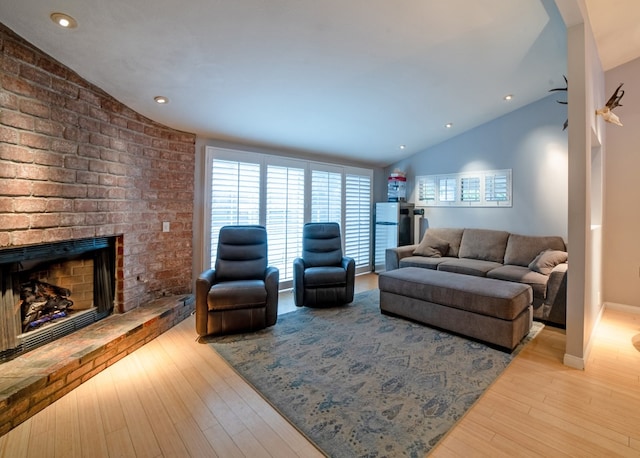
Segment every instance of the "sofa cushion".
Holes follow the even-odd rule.
[[[529,265],[529,269],[544,275],[549,275],[556,266],[567,261],[568,256],[566,252],[557,250],[545,250],[538,255]]]
[[[236,281],[225,281],[214,284],[210,289],[207,297],[208,311],[235,310],[256,307],[265,307],[267,300],[267,292],[264,281],[260,280],[240,280]]]
[[[534,298],[544,300],[546,296],[546,288],[549,277],[533,271],[526,267],[510,265],[504,265],[488,272],[486,277],[497,279],[527,284],[531,286],[533,290]]]
[[[437,268],[439,271],[443,271],[463,274],[482,277],[485,277],[488,272],[498,267],[502,267],[502,264],[495,262],[475,259],[457,258],[453,258],[439,264]]]
[[[461,241],[463,235],[464,229],[460,228],[428,228],[424,235],[429,234],[439,238],[440,239],[445,241],[449,243],[449,248],[447,252],[443,256],[455,257],[459,257],[459,252]]]
[[[423,239],[413,252],[413,256],[441,257],[447,254],[449,247],[449,242],[446,241],[427,231],[424,235]]]
[[[427,268],[431,269],[436,270],[439,264],[449,260],[456,260],[459,258],[443,257],[434,257],[414,256],[410,256],[405,258],[400,259],[399,264],[399,268],[408,267],[418,267]]]
[[[504,264],[516,265],[526,267],[531,263],[538,254],[547,249],[565,251],[566,247],[562,238],[557,236],[528,236],[515,234],[511,234],[509,237],[504,257]]]
[[[342,267],[326,266],[324,267],[312,267],[304,269],[304,283],[305,287],[311,288],[342,285],[345,285],[347,281],[347,271]]]
[[[505,231],[501,231],[480,229],[465,229],[461,241],[459,253],[459,258],[465,258],[482,260],[496,262],[502,264],[503,262],[509,233]]]

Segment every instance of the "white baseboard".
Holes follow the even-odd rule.
[[[634,314],[640,314],[640,307],[624,304],[608,302],[604,302],[599,312],[593,329],[592,336],[599,324],[605,309],[614,310]],[[563,363],[567,366],[581,370],[585,369],[587,360],[591,350],[591,346],[593,339],[590,339],[585,350],[585,356],[581,358],[576,356],[565,353]]]
[[[604,307],[608,309],[619,311],[627,313],[640,314],[640,307],[624,304],[608,302],[604,302]]]
[[[580,357],[573,355],[565,353],[563,360],[564,365],[577,369],[582,370],[586,369],[586,363],[588,360],[592,347],[593,340],[593,336],[597,329],[599,325],[603,315],[605,309],[607,304],[603,303],[599,310],[598,314],[595,320],[589,340],[584,350],[584,356]]]
[[[574,369],[584,370],[586,366],[584,358],[577,357],[573,355],[570,355],[565,353],[563,361],[563,364],[569,367],[576,368]]]

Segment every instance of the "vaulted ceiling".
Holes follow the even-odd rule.
[[[0,21],[27,40],[141,114],[169,126],[207,138],[297,152],[337,156],[369,164],[386,165],[548,95],[551,88],[564,85],[562,77],[566,72],[566,30],[553,0],[408,0],[401,2],[378,0],[191,0],[187,2],[176,0],[70,0],[60,3],[43,0],[0,2]],[[71,30],[62,29],[49,19],[54,11],[71,15],[79,25]],[[156,95],[167,96],[170,103],[161,106],[153,101]],[[588,5],[602,11],[601,0],[591,0]],[[640,3],[635,0],[606,0],[610,3]]]

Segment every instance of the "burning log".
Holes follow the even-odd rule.
[[[66,316],[66,310],[73,306],[73,302],[67,298],[72,294],[69,289],[36,280],[21,284],[20,295],[20,305],[23,319],[22,323],[24,332],[34,327],[61,316]]]

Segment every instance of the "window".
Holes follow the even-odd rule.
[[[425,203],[434,203],[436,200],[436,177],[422,177],[423,179],[418,185],[418,201]]]
[[[342,223],[342,193],[343,189],[342,182],[342,173],[323,170],[313,169],[311,172],[312,177],[311,192],[311,216],[310,220],[313,222],[333,222]]]
[[[445,177],[439,179],[438,189],[440,202],[455,202],[456,198],[456,179],[453,177]]]
[[[214,265],[220,228],[226,225],[251,224],[259,224],[260,192],[260,164],[254,163],[213,159],[211,170],[210,223],[211,265]]]
[[[460,173],[461,174],[434,175],[420,176],[416,177],[416,189],[415,194],[418,198],[416,205],[429,206],[469,206],[490,207],[501,206],[512,207],[511,196],[512,183],[511,176],[511,168],[503,170],[496,170]]]
[[[304,222],[304,194],[305,172],[304,168],[298,168],[282,166],[268,165],[267,170],[266,217],[266,227],[268,238],[268,256],[269,264],[278,268],[281,281],[293,279],[293,260],[302,253],[302,229]]]
[[[371,197],[372,199],[371,189],[372,175],[366,174],[347,173],[345,177],[345,201],[346,203],[344,237],[345,241],[345,255],[354,258],[356,266],[356,270],[362,271],[370,266],[371,262]]]
[[[485,174],[485,201],[506,202],[510,201],[511,173],[496,172],[494,173]]]
[[[279,268],[281,288],[290,287],[292,278],[293,259],[302,254],[302,227],[306,221],[334,221],[340,224],[343,236],[344,253],[355,258],[357,271],[366,271],[370,269],[371,218],[373,170],[327,164],[211,147],[206,147],[207,166],[205,173],[206,192],[204,226],[205,240],[205,252],[211,252],[202,263],[211,262],[202,269],[215,265],[219,229],[224,225],[243,224],[258,224],[266,226],[269,244],[269,263]]]
[[[461,202],[480,202],[480,178],[476,176],[471,177],[464,177],[460,179],[461,185]]]

